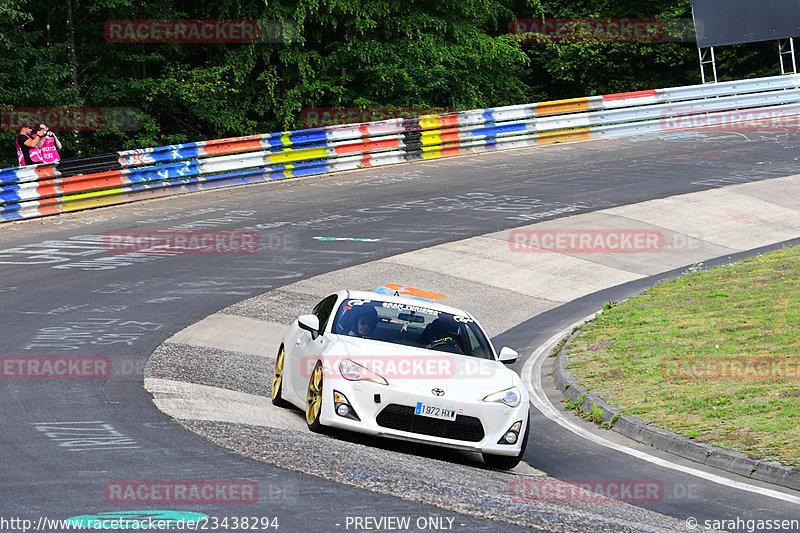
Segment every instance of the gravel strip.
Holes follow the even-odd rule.
[[[338,435],[328,436],[273,428],[215,422],[183,420],[182,425],[214,442],[249,457],[285,468],[353,486],[481,518],[504,521],[526,527],[554,531],[645,531],[649,532],[686,531],[684,522],[620,502],[559,504],[512,501],[510,488],[516,484],[536,483],[546,479],[549,486],[565,484],[530,470],[532,475],[489,470],[470,462],[469,454],[447,450],[426,450],[429,456],[417,455],[421,447],[400,444],[410,453],[376,447],[374,438],[369,445],[360,444],[359,437]],[[394,448],[396,442],[380,443]]]

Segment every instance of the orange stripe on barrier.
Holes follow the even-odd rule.
[[[46,197],[60,195],[62,192],[58,184],[58,180],[50,180],[38,183],[36,189],[36,193],[41,197]]]
[[[537,104],[535,110],[538,115],[546,115],[571,112],[588,110],[588,97],[544,102]]]
[[[386,140],[368,141],[361,141],[354,143],[342,145],[335,147],[334,150],[337,154],[341,154],[376,150],[380,149],[399,148],[399,139],[384,139]]]
[[[539,134],[539,138],[535,139],[538,144],[545,144],[589,139],[589,128],[579,128],[581,129],[567,130],[561,130],[548,132]]]
[[[455,127],[459,126],[458,115],[442,115],[439,120],[441,127],[445,128],[448,127]]]
[[[48,199],[41,199],[36,201],[40,204],[39,205],[36,210],[42,215],[52,215],[57,214],[63,212],[59,204],[58,199],[54,198],[50,198]]]
[[[628,92],[621,93],[617,93],[606,95],[602,95],[602,99],[610,101],[633,98],[639,98],[655,96],[657,94],[656,90],[644,90],[640,91]]]
[[[202,149],[206,155],[212,156],[256,150],[261,150],[263,149],[259,135],[253,138],[244,142],[240,141],[206,145]]]
[[[440,139],[442,143],[460,142],[459,132],[451,132],[447,133],[440,134]]]
[[[56,175],[55,169],[53,164],[49,164],[51,165],[41,166],[36,168],[35,172],[37,176],[37,179],[45,179],[55,177]]]
[[[123,186],[122,173],[121,169],[112,171],[98,173],[87,175],[80,175],[61,179],[61,188],[64,194],[71,194],[91,191],[98,189]]]

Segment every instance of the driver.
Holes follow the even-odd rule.
[[[361,337],[369,337],[372,333],[377,323],[378,318],[377,311],[372,307],[364,307],[366,308],[355,309],[353,310],[354,316],[351,327],[351,328],[347,335]]]
[[[439,317],[430,324],[423,336],[427,341],[425,347],[430,349],[437,347],[442,351],[461,351],[459,340],[460,340],[459,326],[451,317]]]

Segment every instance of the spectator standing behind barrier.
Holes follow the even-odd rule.
[[[20,166],[33,165],[43,162],[40,147],[45,136],[45,132],[40,128],[34,136],[32,127],[30,123],[24,122],[21,126],[20,133],[17,138],[16,144],[18,159]]]
[[[44,130],[46,134],[42,141],[40,149],[42,162],[47,163],[53,163],[57,162],[61,159],[58,150],[62,150],[62,144],[55,134],[49,130],[49,126],[45,123],[41,123],[39,126],[39,131]]]

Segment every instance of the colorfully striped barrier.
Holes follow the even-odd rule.
[[[64,160],[56,164],[0,169],[0,221],[30,218],[154,197],[259,182],[435,158],[577,140],[686,128],[676,117],[693,117],[705,124],[738,122],[767,114],[783,116],[800,115],[800,75],[775,77],[615,94],[409,118],[404,118],[173,145]]]

